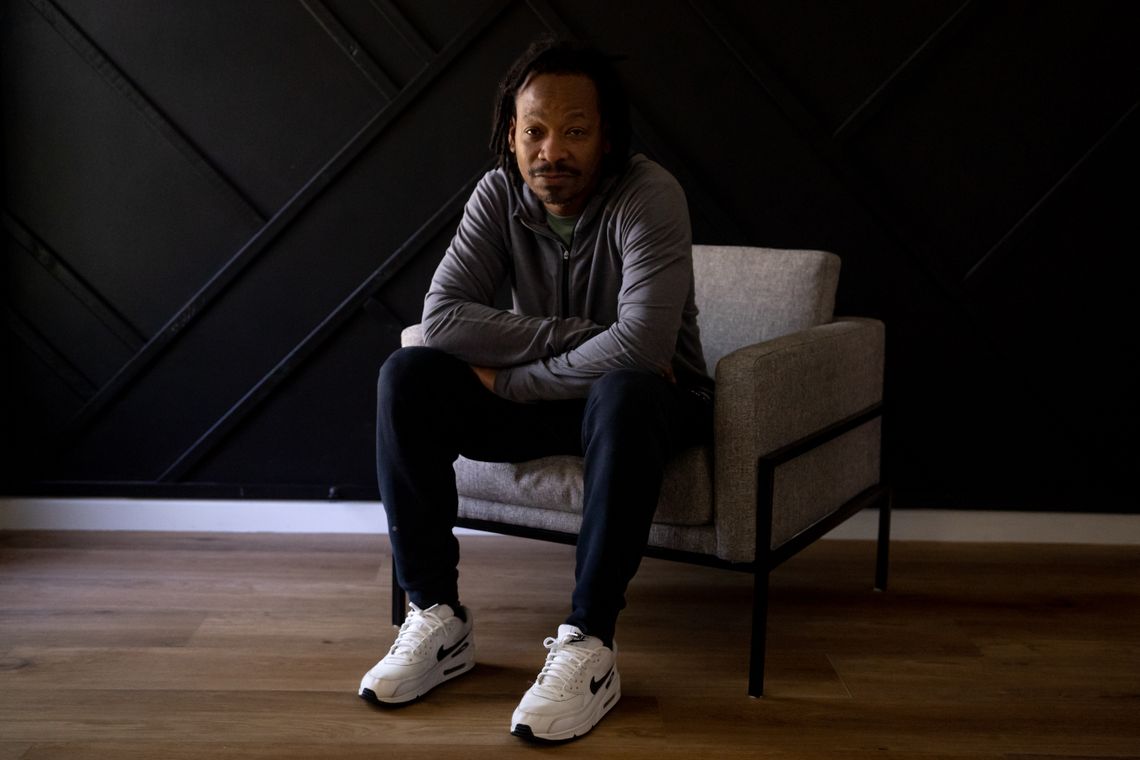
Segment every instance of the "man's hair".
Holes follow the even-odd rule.
[[[581,43],[550,38],[543,38],[536,41],[513,63],[500,83],[494,110],[490,149],[498,158],[498,163],[516,183],[522,179],[509,141],[510,123],[516,112],[516,95],[533,74],[581,74],[592,80],[597,91],[604,138],[609,142],[610,150],[604,154],[602,161],[602,175],[619,174],[628,161],[631,139],[631,130],[627,97],[609,57],[593,47]]]

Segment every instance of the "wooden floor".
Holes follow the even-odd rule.
[[[510,713],[543,661],[542,641],[563,617],[572,575],[572,548],[511,538],[464,536],[463,596],[476,615],[478,668],[415,704],[393,710],[374,707],[354,696],[359,677],[384,651],[395,633],[387,622],[389,558],[384,537],[203,535],[0,532],[0,759],[367,758],[502,758],[538,756],[658,758],[1103,758],[1140,757],[1140,550],[1135,547],[897,543],[892,548],[892,590],[871,592],[873,546],[864,542],[821,541],[773,575],[767,697],[744,696],[751,579],[734,573],[647,559],[635,583],[617,636],[624,699],[589,737],[557,749],[527,745],[507,733]]]

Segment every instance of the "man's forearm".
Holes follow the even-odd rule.
[[[426,344],[445,351],[470,364],[489,367],[504,367],[524,364],[564,353],[584,343],[605,329],[601,326],[581,318],[539,318],[520,315],[480,304],[432,297],[430,293],[424,311],[424,335]]]
[[[577,348],[556,356],[544,358],[515,366],[502,368],[497,374],[494,390],[499,395],[514,401],[525,402],[586,397],[593,383],[606,373],[616,369],[640,369],[659,373],[668,379],[673,377],[671,346],[657,336],[645,334],[641,331],[624,329],[621,325],[614,325],[608,330]]]

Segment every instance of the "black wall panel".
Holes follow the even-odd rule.
[[[2,0],[3,172],[2,491],[20,493],[373,498],[372,409],[376,369],[419,313],[424,292],[474,182],[491,164],[486,149],[492,92],[504,68],[530,39],[546,30],[587,39],[625,57],[619,68],[632,96],[636,146],[675,171],[689,195],[696,241],[832,249],[844,258],[838,310],[884,318],[889,327],[887,462],[901,505],[1135,511],[1137,369],[1127,266],[1135,251],[1140,8],[1131,2],[807,1],[398,0],[199,1]]]

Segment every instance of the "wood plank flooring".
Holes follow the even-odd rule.
[[[821,541],[776,571],[772,579],[767,694],[760,700],[744,696],[751,578],[730,572],[647,559],[633,586],[617,635],[624,699],[589,737],[559,748],[533,747],[507,734],[510,713],[543,661],[542,641],[564,616],[573,574],[573,548],[513,538],[463,536],[463,598],[476,614],[478,668],[415,704],[395,709],[373,707],[354,696],[359,677],[386,649],[395,633],[387,621],[389,562],[385,537],[56,532],[0,532],[0,760],[199,758],[511,758],[545,753],[592,758],[919,758],[924,760],[1140,758],[1140,547],[894,543],[890,591],[872,592],[873,544],[853,541]]]

